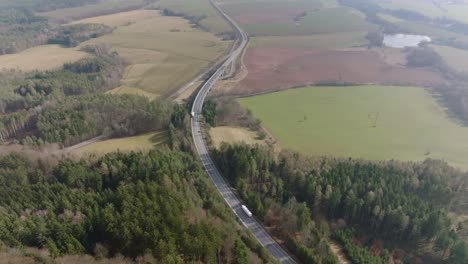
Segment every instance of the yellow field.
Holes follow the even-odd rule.
[[[248,130],[244,128],[234,127],[229,127],[223,126],[225,127],[219,127],[211,128],[209,132],[214,145],[217,149],[223,142],[230,143],[239,143],[243,142],[249,144],[264,144],[266,143],[262,140],[257,139],[256,133]]]
[[[129,60],[131,65],[126,70],[122,83],[122,87],[117,88],[116,91],[142,91],[151,98],[159,96],[165,96],[187,83],[220,57],[229,48],[229,42],[222,41],[211,33],[201,31],[192,27],[188,21],[178,17],[160,16],[159,11],[153,10],[133,11],[106,16],[96,17],[91,20],[95,23],[110,23],[117,24],[124,21],[133,20],[132,24],[117,27],[113,33],[81,44],[82,46],[100,43],[108,43],[125,58]],[[83,23],[91,21],[87,19],[78,22]]]
[[[432,48],[442,57],[449,67],[453,68],[456,71],[461,72],[468,73],[468,51],[460,49],[458,49],[446,46],[435,45],[431,45]]]
[[[40,70],[40,71],[56,69],[62,67],[64,63],[77,61],[87,56],[87,53],[78,50],[73,48],[64,48],[58,45],[44,45],[31,48],[15,54],[4,55],[0,56],[0,70],[13,69],[17,69],[25,72],[29,71]]]
[[[124,152],[137,151],[148,151],[161,144],[167,142],[167,132],[157,132],[155,133],[150,133],[138,136],[123,138],[115,139],[111,139],[98,142],[91,144],[79,149],[74,150],[73,153],[79,155],[88,155],[90,154],[103,155],[107,153],[118,151]]]

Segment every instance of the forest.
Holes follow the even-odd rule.
[[[324,217],[341,228],[332,229],[332,235],[344,245],[349,257],[357,263],[385,263],[394,249],[391,245],[400,245],[403,249],[426,248],[415,253],[408,249],[405,258],[413,261],[422,255],[446,263],[466,263],[468,259],[468,245],[460,235],[466,227],[451,220],[447,215],[450,210],[460,209],[456,202],[465,200],[466,175],[450,167],[441,161],[427,160],[422,163],[406,163],[394,161],[376,162],[349,159],[327,158],[308,158],[296,153],[285,151],[276,159],[272,152],[259,146],[237,145],[224,145],[218,150],[213,151],[217,165],[253,211],[256,216],[264,221],[267,226],[277,219],[274,207],[287,205],[291,200],[306,204],[314,220]],[[375,241],[385,241],[389,247],[380,250],[372,256],[368,250],[350,242],[359,234],[371,237]],[[290,231],[279,235],[291,239],[297,239],[295,231],[299,230],[294,228]],[[290,216],[288,221],[278,221],[278,223],[292,222]]]
[[[132,259],[141,256],[151,256],[161,263],[249,263],[251,259],[251,249],[268,261],[269,257],[235,223],[232,212],[228,210],[209,182],[195,156],[188,152],[162,147],[147,154],[137,153],[113,153],[97,160],[84,160],[76,161],[65,159],[58,162],[55,166],[45,162],[33,162],[20,155],[12,154],[0,158],[0,205],[2,217],[0,217],[0,247],[29,247],[46,248],[52,256],[57,257],[66,254],[90,254],[98,258],[110,257],[120,254]],[[35,256],[40,260],[42,256]]]

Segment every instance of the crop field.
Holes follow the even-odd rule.
[[[272,48],[286,48],[321,49],[340,49],[353,47],[366,46],[368,42],[365,37],[368,32],[345,32],[343,33],[339,33],[319,34],[304,36],[273,36],[255,37],[251,38],[249,46],[251,48],[261,47]]]
[[[147,95],[152,98],[169,94],[189,81],[224,54],[230,44],[228,41],[223,41],[211,33],[202,31],[192,27],[188,21],[178,17],[160,16],[159,11],[153,10],[151,15],[146,11],[143,17],[139,12],[129,11],[134,15],[132,24],[119,27],[111,34],[83,43],[82,47],[90,44],[105,43],[110,44],[115,50],[130,62],[130,66],[126,70],[122,83],[122,87],[117,88],[118,91],[129,91]],[[121,14],[113,14],[115,15],[93,18],[94,23],[114,23],[124,16],[126,21],[133,17]],[[112,16],[119,16],[114,20]]]
[[[182,13],[189,16],[198,17],[205,17],[198,23],[203,27],[216,34],[219,33],[229,32],[232,31],[232,28],[210,4],[208,0],[160,0],[158,4],[160,8],[167,8],[173,11],[178,13]]]
[[[278,139],[282,146],[307,154],[361,158],[373,160],[386,160],[391,159],[420,161],[429,158],[443,159],[455,166],[466,169],[468,157],[468,127],[463,127],[448,117],[445,111],[425,89],[412,87],[358,86],[352,87],[311,87],[291,90],[259,96],[240,99],[242,105],[252,110],[254,115],[262,120],[262,124]],[[277,109],[281,104],[281,110]]]
[[[414,69],[388,63],[379,52],[364,50],[326,50],[275,48],[251,48],[246,52],[245,64],[249,73],[231,93],[246,95],[272,91],[311,84],[328,83],[379,84],[415,86],[429,86],[447,83],[440,74],[426,69]]]
[[[62,67],[64,63],[77,61],[89,55],[88,54],[73,48],[64,48],[58,45],[42,45],[44,46],[39,46],[25,50],[19,53],[0,56],[0,70],[16,69],[25,72],[38,70],[41,71],[57,69]]]
[[[136,9],[144,6],[147,4],[145,0],[104,0],[97,4],[93,4],[70,8],[59,9],[49,12],[39,13],[39,15],[47,17],[55,21],[62,22],[67,22],[79,19],[98,16],[100,15],[109,14],[125,11]]]
[[[111,139],[98,142],[91,144],[73,151],[74,154],[83,155],[94,154],[99,155],[103,155],[107,153],[118,151],[124,152],[137,151],[148,151],[159,145],[163,144],[167,142],[168,138],[167,132],[155,132],[146,134],[132,137],[115,139]]]
[[[432,48],[442,57],[445,62],[450,67],[454,70],[460,72],[468,73],[468,51],[460,49],[458,49],[446,46],[435,45],[431,45]]]
[[[240,143],[242,142],[248,144],[264,144],[266,143],[262,140],[257,139],[256,133],[248,130],[244,128],[223,126],[221,127],[215,127],[210,129],[209,133],[213,142],[213,144],[217,149],[223,142],[232,144],[235,143]]]
[[[321,1],[314,1],[268,2],[261,1],[227,3],[223,5],[227,12],[232,15],[235,20],[239,22],[248,33],[255,36],[266,36],[305,35],[326,33],[365,31],[376,29],[374,25],[368,23],[365,19],[364,15],[353,9],[342,7],[330,7],[326,5]]]

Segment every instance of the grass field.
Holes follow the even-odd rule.
[[[199,17],[205,17],[198,23],[203,27],[214,33],[220,33],[232,31],[231,27],[220,15],[210,4],[208,0],[160,0],[158,4],[161,8],[167,8],[178,13],[182,13],[190,16]]]
[[[464,169],[468,169],[468,129],[449,119],[444,110],[427,91],[421,88],[372,86],[358,86],[356,87],[313,87],[290,90],[266,95],[240,99],[242,105],[252,110],[255,116],[261,119],[265,127],[278,139],[282,146],[312,155],[328,155],[376,160],[394,159],[405,160],[423,160],[427,158],[443,159],[454,165]]]
[[[39,13],[39,15],[47,17],[55,21],[62,22],[66,22],[78,19],[84,18],[93,17],[105,14],[109,14],[135,9],[142,7],[146,5],[146,0],[104,0],[96,4],[86,5],[78,7],[59,9],[52,11],[43,13]]]
[[[188,21],[178,17],[160,16],[159,11],[153,10],[146,10],[142,16],[141,12],[129,11],[134,15],[117,14],[106,16],[96,17],[91,20],[96,23],[109,23],[116,24],[133,18],[133,24],[120,26],[111,34],[83,43],[82,46],[99,43],[108,43],[121,55],[130,61],[130,65],[126,70],[122,83],[122,87],[117,88],[114,92],[128,91],[146,95],[151,98],[168,95],[176,89],[188,82],[221,56],[229,46],[229,42],[222,41],[211,33],[202,31],[192,27]],[[82,20],[85,22],[90,20]]]
[[[244,128],[223,126],[219,127],[211,128],[209,132],[214,145],[217,149],[223,142],[230,143],[241,143],[241,142],[249,144],[264,144],[266,143],[262,140],[257,139],[257,134]]]
[[[124,152],[137,151],[148,151],[159,145],[163,144],[167,142],[168,138],[167,132],[155,132],[138,136],[123,138],[106,140],[91,144],[79,149],[73,151],[74,154],[83,155],[94,154],[99,155],[103,155],[107,153],[118,151]]]
[[[237,20],[248,33],[255,36],[276,36],[299,35],[305,35],[325,33],[367,31],[375,28],[375,26],[367,22],[364,15],[356,10],[345,7],[337,7],[335,2],[315,0],[307,1],[303,0],[281,1],[258,1],[231,1],[224,3],[223,8]]]
[[[249,47],[259,47],[282,48],[282,47],[289,48],[323,49],[337,49],[354,47],[367,45],[368,43],[365,37],[368,32],[346,32],[342,33],[319,34],[306,36],[275,36],[255,37],[251,38]]]
[[[446,46],[435,45],[431,45],[432,48],[442,57],[449,67],[453,68],[456,71],[461,72],[468,73],[468,51],[460,49],[458,49]]]
[[[160,15],[153,10],[140,9],[138,10],[130,11],[126,12],[122,12],[114,14],[92,17],[74,22],[70,24],[85,23],[91,23],[109,25],[107,26],[114,27],[130,25],[136,22],[136,21],[153,17]]]
[[[0,70],[13,69],[17,69],[25,72],[38,70],[41,71],[56,69],[62,67],[64,63],[77,61],[89,55],[88,54],[73,48],[64,48],[58,45],[44,45],[31,48],[15,54],[5,55],[0,56]]]

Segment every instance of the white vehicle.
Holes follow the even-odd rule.
[[[195,117],[195,111],[194,113],[192,110],[191,115],[192,118]]]
[[[252,217],[252,213],[250,211],[245,205],[241,205],[242,210],[250,217]]]

